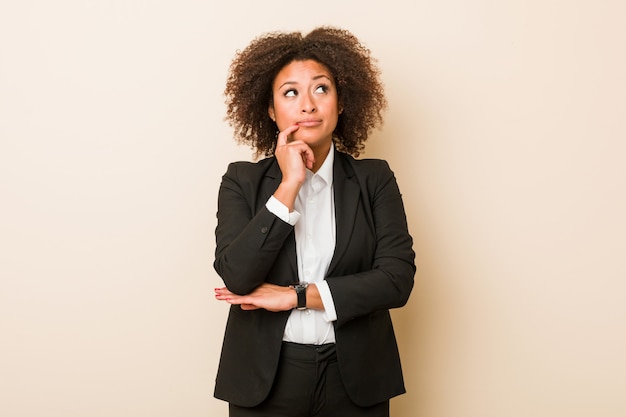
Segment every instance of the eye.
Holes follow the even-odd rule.
[[[286,97],[295,97],[297,95],[297,91],[294,89],[291,89],[287,90],[282,94]]]
[[[315,93],[327,93],[329,89],[330,88],[326,85],[320,85],[315,89]]]

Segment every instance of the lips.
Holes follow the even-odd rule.
[[[297,122],[296,124],[302,127],[314,127],[319,125],[323,122],[322,121],[321,119],[305,119],[307,120],[302,120]]]

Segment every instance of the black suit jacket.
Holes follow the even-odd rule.
[[[405,392],[400,360],[389,309],[405,305],[411,292],[415,272],[413,242],[408,232],[403,202],[393,173],[385,161],[372,159],[357,160],[348,155],[335,151],[333,185],[336,215],[336,247],[326,278],[337,310],[337,319],[334,323],[338,363],[343,382],[350,397],[357,405],[370,406]],[[230,164],[220,186],[217,215],[215,268],[229,289],[238,294],[247,294],[265,281],[285,286],[298,281],[295,240],[292,227],[267,210],[265,204],[281,182],[282,174],[274,157],[255,162],[238,162]],[[278,364],[284,328],[290,312],[271,313],[265,310],[244,311],[238,306],[231,306],[225,332],[214,396],[240,406],[255,406],[266,398],[271,388]]]

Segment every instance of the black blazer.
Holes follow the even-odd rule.
[[[335,151],[333,182],[336,216],[336,248],[326,277],[337,311],[335,326],[337,358],[342,379],[351,399],[360,406],[370,406],[405,392],[400,360],[389,309],[405,305],[412,289],[415,272],[413,242],[408,232],[403,202],[393,173],[385,161],[372,159],[357,160],[346,154]],[[262,283],[267,282],[285,286],[298,281],[294,228],[268,211],[265,205],[280,183],[282,174],[274,157],[255,162],[232,162],[222,179],[218,200],[215,269],[232,292],[246,295]],[[271,313],[265,310],[244,311],[238,306],[231,306],[226,327],[214,393],[215,397],[240,406],[256,406],[266,398],[271,388],[278,364],[284,328],[290,312]]]

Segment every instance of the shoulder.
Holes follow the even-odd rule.
[[[357,159],[345,153],[338,152],[335,159],[346,168],[346,173],[352,171],[358,178],[381,178],[393,176],[393,173],[388,162],[384,159],[370,158]]]
[[[230,162],[228,165],[227,170],[224,176],[227,177],[244,181],[254,181],[263,177],[269,174],[271,176],[276,166],[274,157],[268,157],[255,162],[247,161],[240,161]]]
[[[370,158],[356,159],[349,155],[345,154],[339,154],[336,159],[339,163],[340,167],[335,171],[339,178],[344,175],[346,181],[357,184],[361,191],[371,199],[388,192],[399,193],[396,177],[389,164],[386,160],[382,159]]]
[[[228,164],[227,172],[253,172],[257,171],[262,172],[268,169],[272,165],[275,160],[275,157],[269,157],[258,160],[260,161],[233,161]]]

